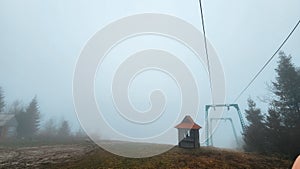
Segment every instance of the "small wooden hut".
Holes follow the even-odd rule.
[[[186,116],[182,121],[181,123],[174,127],[178,129],[178,146],[184,148],[196,148],[200,147],[199,136],[199,129],[202,128],[202,127],[195,123],[191,117],[190,116]]]

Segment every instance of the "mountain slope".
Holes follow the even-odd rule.
[[[186,168],[184,169],[193,168],[218,168],[216,169],[237,168],[247,169],[253,168],[257,169],[286,168],[291,168],[293,162],[289,160],[281,159],[277,157],[270,157],[257,154],[253,153],[247,153],[228,150],[220,149],[209,147],[202,147],[198,149],[184,149],[176,147],[173,148],[169,151],[163,154],[149,158],[139,159],[134,159],[117,156],[107,152],[102,149],[96,146],[93,150],[78,159],[64,163],[57,164],[46,167],[53,168],[138,168]]]

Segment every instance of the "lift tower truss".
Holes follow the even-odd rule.
[[[243,132],[245,131],[245,122],[244,122],[242,114],[238,105],[239,104],[218,104],[216,105],[206,105],[205,110],[205,123],[206,127],[205,125],[206,135],[206,145],[209,146],[210,142],[210,138],[212,137],[208,135],[210,134],[209,131],[209,121],[208,116],[209,110],[210,108],[223,107],[227,107],[228,111],[230,108],[230,107],[234,107],[236,110],[238,114],[240,121]]]

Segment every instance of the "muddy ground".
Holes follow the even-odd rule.
[[[0,147],[0,168],[44,168],[53,164],[69,162],[73,161],[89,152],[93,149],[94,145],[90,144],[91,145],[85,144],[72,144],[70,145],[56,145],[46,146],[30,147],[8,148]]]
[[[167,168],[182,169],[180,168],[189,169],[207,168],[214,169],[218,169],[222,168],[227,169],[273,169],[271,168],[282,169],[291,168],[293,161],[276,157],[266,156],[258,154],[227,150],[209,147],[202,147],[198,149],[184,149],[176,147],[173,148],[167,152],[153,157],[142,159],[133,159],[117,156],[105,151],[94,144],[87,142],[83,143],[46,145],[30,147],[31,146],[25,146],[5,147],[0,145],[0,168],[11,169],[20,168],[24,169],[28,168],[33,169],[37,168],[46,169],[74,169],[91,168],[95,169],[118,168],[124,168],[139,169],[143,168],[152,169]],[[132,147],[130,143],[123,143],[125,147]],[[119,142],[109,143],[112,144],[120,144]],[[148,147],[146,143],[143,147]],[[149,147],[154,147],[150,143]],[[156,146],[164,146],[162,145],[154,145]]]

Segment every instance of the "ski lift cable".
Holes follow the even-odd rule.
[[[202,29],[204,37],[204,43],[206,58],[207,59],[208,73],[209,77],[210,89],[212,99],[212,103],[214,106],[213,91],[212,85],[211,72],[209,58],[207,46],[207,41],[205,27],[204,17],[203,13],[201,0],[199,0],[200,11],[202,24]]]
[[[237,102],[239,99],[244,93],[251,85],[263,71],[272,60],[273,60],[276,55],[281,49],[285,44],[294,32],[300,23],[300,21],[299,19],[297,23],[292,30],[281,44],[279,47],[274,53],[267,61],[263,66],[256,74],[252,79],[246,86],[239,94],[234,101],[235,102]]]

